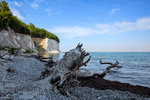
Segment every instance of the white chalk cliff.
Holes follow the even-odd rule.
[[[59,47],[59,43],[56,41],[52,39],[44,38],[46,39],[38,38],[32,38],[30,37],[32,36],[23,34],[15,33],[13,30],[10,29],[6,30],[1,30],[0,33],[0,45],[3,46],[7,46],[15,48],[20,48],[20,46],[23,51],[30,50],[36,52],[37,52],[34,42],[39,46],[43,46],[41,47],[44,48],[46,52],[47,51],[49,53],[58,53],[60,52]]]
[[[34,42],[35,40],[35,42],[38,46],[42,46],[48,53],[59,53],[60,52],[59,47],[59,43],[56,41],[52,39],[44,38],[46,39],[37,38],[32,38]]]
[[[59,43],[56,41],[55,40],[46,38],[45,41],[46,41],[45,44],[46,50],[50,53],[59,53],[60,52],[59,47]]]
[[[17,33],[16,34],[13,30],[10,29],[6,30],[1,30],[0,33],[0,45],[3,46],[7,46],[16,48],[20,48],[20,46],[23,51],[27,50],[31,50],[35,52],[37,52],[36,48],[35,47],[34,42],[32,40],[31,36]]]

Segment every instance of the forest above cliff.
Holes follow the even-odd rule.
[[[35,27],[35,25],[31,23],[29,23],[29,25],[26,24],[20,20],[15,16],[12,13],[9,7],[7,2],[3,0],[0,0],[0,30],[5,29],[7,30],[8,28],[9,27],[15,31],[16,33],[25,34],[31,35],[31,37],[34,37],[47,38],[55,40],[59,43],[59,38],[54,34],[42,28],[39,28]]]

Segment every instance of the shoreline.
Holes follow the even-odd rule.
[[[82,77],[77,79],[80,81],[80,86],[92,88],[99,90],[104,90],[109,89],[114,90],[129,91],[133,93],[138,94],[142,96],[146,96],[150,97],[150,88],[148,87],[146,87],[138,85],[132,85],[128,83],[122,83],[118,81],[115,81],[107,80],[103,78],[94,77],[88,78]]]
[[[108,80],[104,83],[99,84],[100,80],[103,80],[104,82],[104,79],[98,79],[94,78],[89,80],[89,79],[82,80],[80,87],[76,87],[69,90],[71,95],[71,97],[67,97],[62,95],[58,93],[54,93],[54,92],[42,89],[41,86],[37,85],[41,72],[46,68],[45,63],[46,62],[42,62],[31,56],[29,56],[30,54],[27,56],[18,56],[14,57],[12,61],[8,61],[7,63],[0,64],[0,69],[2,69],[0,75],[0,91],[0,99],[24,99],[22,100],[31,99],[42,99],[65,100],[73,100],[71,99],[78,100],[99,100],[113,99],[111,100],[120,99],[124,100],[129,99],[127,100],[135,99],[139,100],[141,99],[146,100],[150,99],[150,97],[143,95],[135,94],[128,91],[121,91],[117,89],[117,83],[115,88],[109,88],[106,86],[104,85],[110,85],[111,81],[110,80],[110,84]],[[9,72],[5,71],[9,68],[13,68],[14,70],[14,72]],[[90,84],[92,83],[92,85],[90,85],[95,87],[92,87],[88,86],[88,84]],[[88,82],[87,86],[84,83]],[[95,82],[95,86],[93,83],[92,82]],[[114,83],[112,82],[112,84],[116,84]],[[100,87],[102,88],[104,89],[100,89]],[[148,89],[147,93],[149,91]]]

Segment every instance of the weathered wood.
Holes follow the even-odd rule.
[[[43,79],[43,81],[46,85],[48,82],[46,81],[49,81],[52,87],[52,88],[55,92],[58,91],[64,94],[68,94],[68,89],[74,85],[70,85],[72,84],[77,85],[78,82],[77,81],[76,77],[73,76],[75,76],[75,72],[78,71],[81,66],[85,66],[90,60],[91,57],[89,57],[89,59],[85,61],[84,60],[85,57],[89,55],[89,53],[86,53],[84,49],[83,51],[82,45],[83,46],[82,44],[78,44],[76,48],[71,50],[68,52],[66,52],[62,59],[60,61],[55,63],[55,65],[51,68],[52,67],[47,67],[47,71],[44,73],[48,72],[49,70],[49,75]]]
[[[7,47],[3,47],[6,52],[7,50],[7,52],[1,55],[0,54],[0,58],[6,60],[11,60],[9,61],[13,60],[11,58],[12,54],[13,56],[17,56],[20,50],[20,48],[13,48]],[[4,58],[7,54],[9,56],[8,59]],[[1,46],[1,48],[2,48],[2,47]]]
[[[116,63],[112,64],[114,63],[106,62],[102,62],[100,59],[100,63],[103,64],[109,64],[111,65],[107,67],[103,73],[108,73],[111,69],[116,67],[117,68],[122,68],[122,66],[118,66],[119,64],[119,62],[117,60]]]
[[[5,71],[10,72],[14,72],[16,71],[12,68],[9,68]]]
[[[53,56],[52,56],[48,58],[49,60],[47,64],[44,64],[48,67],[51,68],[57,64],[53,59]]]
[[[116,63],[112,64],[114,63],[106,62],[102,62],[100,59],[100,64],[109,64],[111,65],[107,67],[104,72],[100,74],[98,73],[93,74],[92,78],[93,77],[99,77],[103,78],[106,74],[110,72],[111,69],[116,67],[117,68],[122,68],[122,66],[119,66],[119,62],[117,60]]]
[[[81,66],[86,66],[86,64],[90,61],[91,57],[88,52],[87,54],[84,49],[81,47],[83,46],[82,44],[78,44],[76,48],[71,50],[68,52],[66,52],[62,59],[54,64],[54,61],[51,59],[49,62],[48,66],[44,72],[42,72],[42,74],[43,78],[42,78],[41,82],[43,86],[48,86],[44,88],[46,88],[50,87],[53,91],[63,93],[61,94],[69,95],[68,90],[70,88],[78,85],[79,83],[77,79],[77,78],[82,77],[104,77],[110,70],[112,68],[116,67],[121,68],[121,66],[118,66],[119,62],[117,60],[115,64],[113,64],[108,62],[104,62],[100,61],[101,64],[110,64],[103,73],[99,74],[100,73],[94,73],[93,75],[85,76],[83,75],[81,76],[75,72],[79,71]],[[86,57],[89,56],[89,57],[85,62],[84,58]]]

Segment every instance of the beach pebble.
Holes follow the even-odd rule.
[[[127,91],[111,90],[97,90],[92,88],[82,87],[76,87],[69,90],[70,96],[68,97],[65,96],[60,94],[61,93],[55,93],[49,90],[42,89],[41,86],[37,85],[39,77],[40,77],[42,71],[44,71],[45,67],[45,63],[42,62],[34,58],[29,57],[29,58],[24,57],[20,56],[18,56],[14,58],[13,61],[7,62],[4,67],[4,65],[0,64],[0,100],[9,100],[7,99],[16,100],[135,100],[150,100],[150,98],[143,97],[139,95],[131,93]],[[14,73],[7,73],[6,70],[7,69],[11,67],[13,69],[15,69]]]

